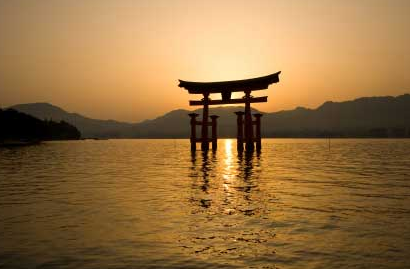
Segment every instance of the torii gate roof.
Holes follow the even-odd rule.
[[[185,88],[191,94],[201,94],[205,92],[210,93],[236,92],[248,90],[263,90],[268,88],[270,84],[279,82],[279,75],[281,71],[265,76],[255,78],[240,80],[229,81],[211,82],[194,82],[179,80],[179,87]]]

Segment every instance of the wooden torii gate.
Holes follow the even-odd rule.
[[[242,80],[215,82],[194,82],[179,80],[179,87],[185,88],[189,94],[203,94],[202,100],[193,100],[189,101],[190,106],[203,106],[203,116],[202,121],[197,121],[196,118],[199,115],[195,113],[188,114],[191,118],[191,150],[196,150],[196,143],[200,141],[202,150],[209,150],[209,142],[212,142],[212,149],[216,149],[217,145],[217,120],[218,116],[214,115],[211,116],[211,122],[209,122],[209,106],[213,105],[236,104],[245,103],[245,112],[236,112],[237,118],[237,146],[238,150],[243,150],[243,143],[245,143],[245,148],[248,152],[254,150],[254,142],[256,142],[256,149],[261,150],[261,139],[260,122],[262,114],[254,114],[255,121],[252,120],[251,107],[251,103],[267,102],[267,96],[259,97],[253,97],[251,94],[252,91],[267,89],[270,84],[279,82],[280,71],[276,73],[261,77]],[[244,97],[237,99],[231,99],[232,92],[244,92]],[[220,92],[222,99],[211,100],[208,95]],[[202,126],[200,139],[196,137],[196,128],[197,124]],[[212,137],[208,138],[208,126],[212,126]],[[254,124],[256,127],[256,137],[254,134]]]

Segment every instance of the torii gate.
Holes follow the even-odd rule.
[[[192,82],[180,80],[178,86],[187,89],[189,94],[203,94],[203,99],[198,101],[190,100],[190,106],[198,106],[203,105],[203,117],[202,121],[197,121],[196,118],[199,115],[195,113],[188,114],[191,118],[191,150],[196,150],[196,142],[201,142],[201,150],[209,150],[209,142],[212,142],[212,149],[216,149],[217,145],[217,128],[216,120],[219,116],[211,116],[211,122],[208,121],[209,113],[209,105],[213,105],[236,104],[245,103],[245,112],[236,112],[237,118],[237,146],[238,150],[243,151],[243,142],[247,151],[252,151],[254,148],[254,142],[256,142],[256,149],[261,150],[261,143],[260,120],[262,114],[254,114],[255,121],[252,120],[251,109],[250,103],[267,102],[267,96],[259,97],[250,96],[252,91],[267,89],[270,84],[279,82],[280,71],[276,73],[261,77],[242,80],[215,82]],[[245,96],[239,99],[231,99],[231,92],[243,92]],[[216,100],[210,100],[209,95],[214,93],[221,93],[222,99]],[[202,125],[201,138],[196,138],[196,125]],[[212,135],[211,139],[208,138],[208,126],[212,126]],[[253,134],[253,125],[256,125],[256,138]],[[242,116],[245,115],[244,122]],[[244,129],[244,138],[243,136]]]

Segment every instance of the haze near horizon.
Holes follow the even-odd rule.
[[[2,37],[0,44],[0,107],[21,103],[47,102],[96,118],[135,121],[151,118],[177,108],[189,109],[188,100],[194,98],[178,86],[178,79],[197,81],[214,81],[242,79],[266,75],[281,70],[281,81],[268,88],[269,103],[255,105],[255,108],[268,112],[294,108],[298,106],[315,107],[328,100],[338,101],[376,95],[397,95],[410,92],[410,79],[406,72],[410,67],[409,45],[410,37],[407,33],[410,23],[410,2],[402,0],[388,1],[377,0],[351,1],[224,1],[117,1],[21,1],[0,1],[0,30]]]

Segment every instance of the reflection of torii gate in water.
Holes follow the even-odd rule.
[[[250,92],[258,90],[263,90],[268,88],[270,84],[279,82],[279,72],[267,76],[243,80],[216,82],[192,82],[180,80],[179,87],[185,88],[191,94],[203,94],[203,99],[199,101],[190,101],[190,106],[198,106],[203,105],[203,117],[202,121],[197,121],[196,118],[199,115],[195,113],[188,114],[191,118],[191,150],[196,150],[196,142],[201,142],[201,150],[209,150],[209,142],[212,142],[212,149],[216,149],[217,145],[217,139],[216,120],[218,116],[212,115],[209,123],[209,105],[213,105],[236,104],[245,103],[245,112],[236,112],[237,118],[237,149],[243,151],[243,144],[245,141],[247,151],[252,151],[254,148],[254,142],[256,142],[256,149],[261,150],[261,143],[260,120],[262,114],[254,114],[255,121],[252,120],[251,109],[250,103],[267,102],[267,96],[259,97],[252,97]],[[242,92],[246,93],[244,97],[239,99],[231,99],[231,92]],[[222,100],[211,100],[208,95],[221,92]],[[202,125],[201,138],[196,138],[196,125]],[[211,139],[208,138],[208,126],[212,126],[212,135]],[[256,125],[256,136],[253,135],[254,131],[252,126]],[[243,122],[243,115],[246,117]]]

